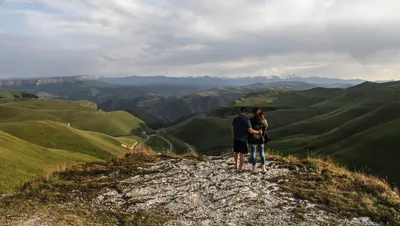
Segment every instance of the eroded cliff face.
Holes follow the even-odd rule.
[[[54,77],[42,78],[38,78],[28,79],[30,78],[22,79],[4,79],[0,80],[0,87],[4,87],[23,86],[36,86],[52,84],[57,84],[74,83],[78,81],[84,81],[97,80],[100,78],[97,76],[72,76],[70,77]]]
[[[89,213],[104,212],[131,216],[134,222],[144,221],[144,225],[149,222],[166,225],[322,225],[377,225],[365,217],[347,219],[341,216],[324,211],[320,206],[311,202],[299,199],[295,199],[283,189],[281,181],[274,179],[303,170],[298,168],[288,168],[278,161],[270,161],[268,165],[268,172],[248,172],[238,173],[234,168],[232,157],[226,156],[222,157],[207,157],[203,162],[196,159],[167,159],[154,163],[147,164],[143,167],[138,167],[133,175],[126,177],[120,178],[121,171],[117,170],[110,173],[97,176],[91,183],[101,184],[102,189],[96,190],[94,195],[87,199],[81,198],[82,193],[74,191],[69,194],[75,201],[64,203],[59,203],[57,209],[62,204],[64,209],[75,209],[79,206],[87,206]],[[84,221],[78,218],[73,218],[65,221],[65,217],[50,209],[46,211],[39,211],[31,215],[26,215],[13,221],[11,225],[63,225],[67,222],[78,225],[102,224],[102,219]],[[148,215],[137,215],[141,213],[157,213],[157,215],[150,215],[150,218],[158,219],[162,214],[162,221],[151,221]],[[105,225],[115,225],[111,221]],[[92,185],[95,191],[98,185]],[[122,222],[115,222],[116,226]],[[110,181],[114,181],[111,185]]]

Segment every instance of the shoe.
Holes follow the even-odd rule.
[[[262,165],[262,170],[263,172],[267,172],[266,166],[264,165]]]
[[[256,165],[254,165],[252,169],[253,172],[257,171],[256,170]]]

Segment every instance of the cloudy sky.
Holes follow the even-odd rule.
[[[394,0],[0,0],[0,77],[23,77],[79,75],[83,74],[109,76],[149,75],[192,76],[210,75],[217,76],[250,76],[295,74],[301,76],[318,76],[375,80],[400,79],[400,0]]]

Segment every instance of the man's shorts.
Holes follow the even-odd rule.
[[[248,152],[248,148],[247,141],[242,141],[234,140],[234,152],[239,152],[243,154],[247,154]]]

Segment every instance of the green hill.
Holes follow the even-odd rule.
[[[139,135],[146,128],[145,123],[126,112],[121,111],[113,112],[105,112],[99,111],[93,103],[86,101],[73,101],[51,100],[28,100],[30,101],[15,102],[0,105],[0,123],[5,122],[39,121],[50,120],[66,124],[70,123],[71,126],[78,129],[103,133],[112,136],[120,136]]]
[[[400,169],[396,160],[400,157],[396,147],[400,145],[400,140],[395,138],[399,135],[400,105],[400,82],[392,82],[388,83],[365,83],[342,90],[318,88],[304,91],[274,91],[252,94],[236,101],[234,105],[218,109],[205,116],[193,118],[186,122],[175,126],[171,133],[184,141],[196,146],[202,152],[212,152],[216,150],[231,147],[230,122],[241,105],[249,107],[260,106],[265,109],[270,126],[269,133],[273,140],[268,146],[273,149],[288,154],[298,154],[304,156],[311,154],[333,156],[346,164],[351,168],[369,170],[373,173],[386,178],[400,185]],[[195,133],[204,138],[204,141],[197,141],[189,135]]]
[[[36,99],[39,97],[35,95],[27,92],[14,90],[0,89],[0,103],[3,103],[16,100],[32,99]]]
[[[71,151],[45,148],[25,141],[21,139],[19,139],[4,132],[0,131],[0,189],[0,193],[12,192],[15,187],[38,175],[45,173],[46,169],[50,169],[59,165],[64,164],[74,163],[88,161],[100,161],[100,159],[92,156]]]
[[[27,100],[0,104],[0,193],[11,192],[14,188],[27,180],[51,171],[60,165],[75,164],[79,162],[108,160],[113,157],[123,155],[126,151],[121,147],[121,143],[130,146],[141,138],[134,135],[138,135],[147,128],[142,121],[125,112],[103,112],[98,110],[96,105],[87,101],[38,100]]]
[[[23,122],[0,123],[0,130],[21,139],[34,144],[47,148],[68,150],[92,156],[101,159],[107,160],[115,156],[123,154],[124,150],[120,148],[121,142],[115,138],[101,133],[79,130],[57,122],[49,121],[27,121]]]

